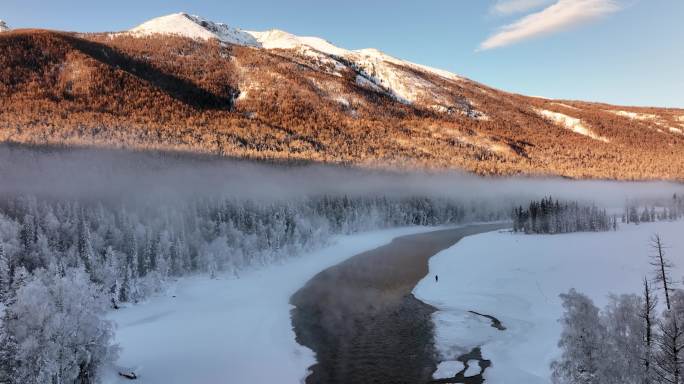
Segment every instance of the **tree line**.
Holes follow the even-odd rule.
[[[605,231],[617,229],[617,219],[608,215],[605,209],[600,209],[595,205],[583,205],[578,202],[561,202],[550,197],[532,201],[526,209],[521,206],[514,208],[512,214],[513,228],[514,232],[522,232],[530,234],[552,234],[590,231]]]
[[[659,202],[658,207],[654,204],[648,204],[628,201],[625,206],[622,216],[622,222],[638,224],[642,222],[671,221],[684,217],[684,198],[675,193],[670,200]]]

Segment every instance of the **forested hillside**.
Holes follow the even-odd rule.
[[[354,60],[321,52],[311,47],[263,48],[169,35],[101,34],[78,34],[38,30],[18,30],[0,33],[0,140],[6,142],[188,151],[230,157],[292,161],[296,160],[378,167],[422,169],[461,169],[484,175],[535,174],[583,178],[683,180],[684,174],[684,110],[624,107],[574,101],[561,101],[527,97],[503,92],[470,80],[401,61],[371,50],[353,52]],[[383,82],[385,77],[398,83]]]

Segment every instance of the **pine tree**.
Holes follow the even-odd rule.
[[[15,380],[17,365],[20,363],[16,360],[18,348],[17,342],[13,334],[8,328],[12,317],[10,309],[8,307],[0,320],[0,383],[7,384],[20,384]]]
[[[93,252],[91,241],[90,230],[88,225],[84,218],[79,223],[79,233],[77,245],[79,259],[81,260],[86,271],[92,278],[94,275],[93,273],[94,269],[93,265],[94,261]]]
[[[2,243],[0,241],[0,303],[5,302],[8,298],[12,281],[11,277],[12,275],[11,266],[9,258],[5,251]]]

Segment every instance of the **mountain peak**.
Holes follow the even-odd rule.
[[[222,42],[256,47],[257,43],[253,36],[239,29],[235,28],[223,23],[218,23],[210,21],[198,16],[189,14],[184,12],[181,12],[152,19],[128,31],[134,34],[143,36],[155,34],[163,34],[176,35],[196,39],[208,40],[212,39],[216,39]]]

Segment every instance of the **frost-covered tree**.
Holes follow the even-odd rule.
[[[613,295],[601,314],[601,320],[606,331],[603,355],[596,357],[601,369],[601,384],[640,384],[648,382],[649,372],[642,362],[647,361],[649,354],[648,347],[645,342],[649,332],[644,326],[640,314],[644,307],[644,300],[636,295]]]
[[[684,358],[684,292],[674,289],[672,297],[672,304],[671,308],[664,311],[663,315],[658,324],[659,334],[656,340],[656,347],[654,355],[654,367],[653,371],[658,383],[680,384],[683,378]]]
[[[12,281],[11,280],[12,273],[10,261],[8,256],[4,249],[4,245],[0,241],[0,304],[5,302],[8,298]]]
[[[602,321],[600,321],[599,310],[588,297],[573,290],[560,296],[564,310],[563,316],[560,320],[563,327],[562,333],[558,345],[561,350],[561,356],[551,364],[553,382],[560,384],[602,384],[602,363],[601,359],[605,354],[606,330]]]
[[[10,383],[34,384],[53,383],[97,383],[100,368],[113,360],[116,356],[116,348],[111,345],[113,328],[109,321],[103,320],[102,316],[107,307],[106,301],[98,294],[99,290],[94,286],[86,272],[79,268],[68,268],[63,276],[53,270],[39,269],[17,290],[14,301],[6,310],[7,314],[3,323],[4,333],[16,343],[16,350],[7,366],[13,366]]]

